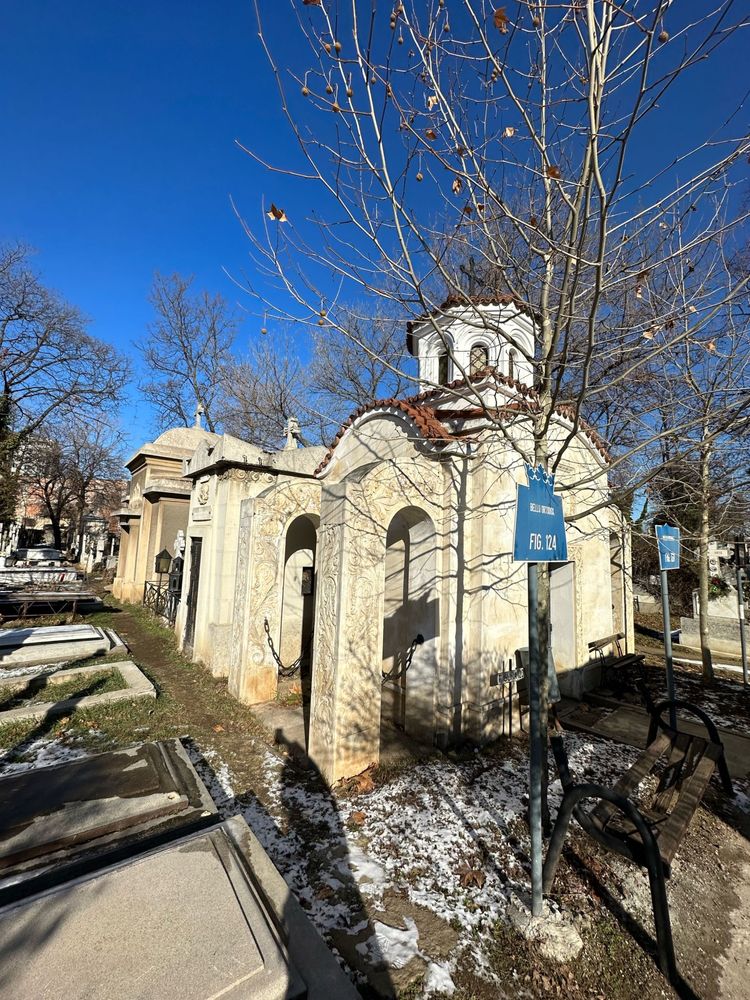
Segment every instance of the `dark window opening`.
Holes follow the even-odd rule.
[[[475,375],[487,368],[489,363],[489,357],[487,347],[481,344],[476,344],[472,346],[470,354],[470,375]]]

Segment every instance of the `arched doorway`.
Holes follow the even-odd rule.
[[[299,662],[299,679],[301,684],[306,738],[309,728],[309,710],[311,687],[311,673],[315,591],[315,560],[319,519],[317,515],[299,515],[288,524],[285,542],[283,582],[282,588],[279,654],[283,664],[289,668]]]
[[[397,729],[425,742],[432,742],[435,730],[434,699],[438,644],[439,614],[436,535],[433,523],[427,514],[415,507],[409,507],[396,514],[389,525],[386,541],[382,672],[385,676],[381,705],[381,728]]]

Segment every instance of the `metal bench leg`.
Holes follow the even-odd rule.
[[[560,856],[567,834],[573,809],[577,800],[565,794],[562,801],[554,827],[543,869],[543,892],[547,893],[551,890]]]
[[[675,984],[677,980],[677,972],[664,874],[660,858],[654,858],[649,851],[648,870],[657,940],[658,955],[660,968],[671,984]]]
[[[722,751],[718,760],[718,768],[723,787],[726,794],[732,798],[735,794],[731,777],[727,764],[725,752],[722,744]]]

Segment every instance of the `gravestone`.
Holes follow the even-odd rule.
[[[214,820],[217,809],[179,740],[170,740],[86,757],[54,766],[24,771],[0,778],[0,902],[5,902],[70,874],[71,866],[77,871],[102,863],[99,856],[106,851],[132,852],[155,838],[163,839]]]
[[[0,630],[0,668],[13,669],[18,667],[77,660],[108,653],[121,641],[107,630],[87,624],[44,626]]]

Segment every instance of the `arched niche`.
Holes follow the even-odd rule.
[[[431,742],[435,731],[434,706],[439,636],[439,611],[436,532],[431,518],[418,507],[406,507],[394,515],[387,529],[384,571],[383,673],[389,676],[383,686],[381,705],[382,738],[387,738],[388,729],[395,727],[420,740]]]
[[[315,591],[314,580],[319,518],[317,514],[304,514],[294,517],[287,527],[285,539],[280,629],[280,656],[284,664],[289,665],[300,659],[300,678],[304,694],[309,698]]]

